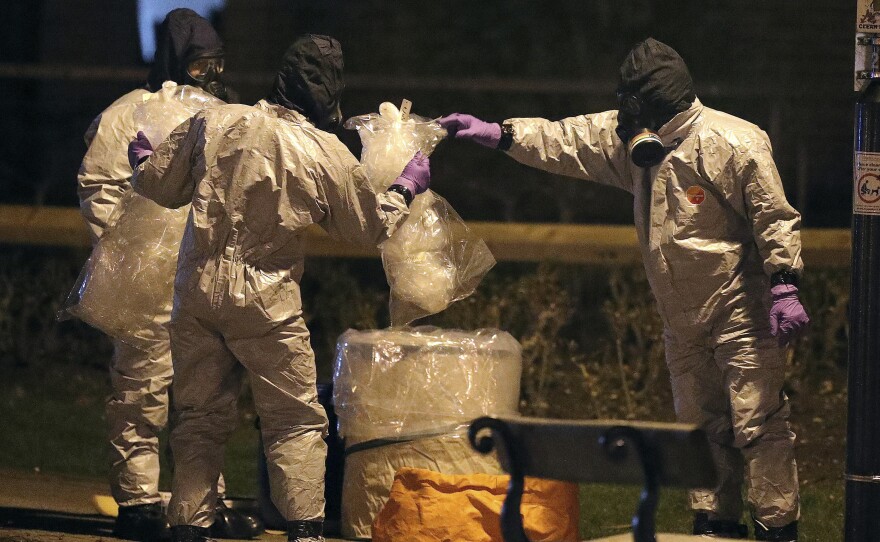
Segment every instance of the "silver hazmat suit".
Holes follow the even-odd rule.
[[[751,123],[709,108],[695,100],[689,109],[676,115],[657,132],[666,147],[674,148],[659,165],[645,170],[632,164],[616,132],[617,110],[553,121],[542,119],[508,119],[504,124],[514,132],[509,154],[521,163],[551,172],[614,186],[633,194],[635,222],[645,268],[665,326],[666,354],[678,420],[698,424],[708,431],[722,475],[716,490],[692,492],[691,506],[722,519],[740,520],[742,509],[741,487],[744,472],[753,516],[769,527],[785,526],[799,517],[797,472],[793,453],[794,435],[788,424],[789,404],[783,391],[784,355],[769,327],[770,276],[780,270],[802,271],[799,213],[787,203],[766,134]]]
[[[155,348],[148,353],[113,338],[114,353],[110,367],[112,393],[106,404],[110,449],[110,492],[120,506],[130,506],[159,502],[159,433],[167,423],[169,403],[168,394],[173,374],[167,325],[170,319],[173,294],[169,289],[167,305],[164,310],[152,316],[157,334]],[[122,197],[131,189],[130,180],[132,173],[127,156],[128,143],[138,129],[136,110],[150,94],[149,90],[139,89],[128,93],[118,99],[93,121],[85,135],[87,150],[80,167],[77,179],[81,210],[94,244],[111,225],[111,218]],[[177,86],[169,80],[159,91],[175,97]],[[222,477],[219,488],[223,491]]]
[[[193,202],[179,257],[171,328],[175,375],[171,442],[176,464],[169,518],[171,524],[209,525],[213,499],[211,480],[215,479],[223,461],[223,445],[237,420],[235,408],[243,373],[249,376],[267,458],[273,503],[287,520],[319,520],[323,518],[326,415],[317,400],[314,357],[302,313],[299,284],[303,268],[303,228],[318,223],[335,238],[373,246],[386,239],[408,213],[403,197],[396,193],[376,194],[355,157],[334,135],[316,129],[299,113],[262,101],[255,107],[231,105],[205,110],[177,128],[135,172],[134,188],[163,206],[175,208]]]

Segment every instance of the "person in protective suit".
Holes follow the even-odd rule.
[[[673,49],[651,38],[635,45],[620,68],[617,110],[573,117],[556,122],[538,118],[513,118],[496,125],[458,112],[439,120],[452,136],[502,150],[521,163],[551,172],[619,187],[633,194],[635,222],[644,265],[665,326],[665,347],[678,420],[701,425],[708,432],[721,478],[714,490],[691,492],[691,505],[695,512],[694,533],[745,539],[748,527],[740,522],[743,506],[740,490],[745,475],[757,540],[796,541],[799,512],[799,494],[787,398],[782,390],[785,369],[784,342],[809,322],[798,296],[798,278],[802,271],[799,213],[787,203],[766,133],[748,122],[704,106],[694,93],[692,80],[684,61]]]
[[[178,8],[168,13],[158,30],[157,37],[157,46],[152,66],[148,76],[148,88],[152,91],[158,90],[164,82],[169,80],[201,88],[220,99],[229,103],[238,102],[238,94],[226,85],[223,76],[225,55],[222,40],[208,21],[190,9]]]
[[[137,130],[135,110],[151,92],[172,92],[175,85],[189,85],[200,88],[222,99],[228,98],[230,91],[222,81],[223,61],[223,43],[208,21],[190,9],[177,9],[169,12],[159,29],[156,57],[149,73],[146,87],[126,93],[94,120],[85,135],[87,150],[78,174],[78,189],[81,211],[95,244],[111,225],[111,218],[123,196],[131,189],[130,180],[132,169],[127,158],[127,145]],[[161,508],[159,489],[159,433],[168,420],[169,390],[173,373],[167,324],[170,318],[172,294],[169,288],[167,311],[152,316],[163,334],[157,338],[158,348],[148,353],[114,338],[114,354],[110,368],[112,391],[106,409],[109,431],[111,468],[110,473],[111,492],[120,509],[113,533],[118,537],[137,540],[151,540],[167,534],[167,523]],[[248,538],[258,535],[262,530],[259,519],[227,508],[221,498],[216,503],[217,523],[212,535],[224,538]],[[224,486],[222,476],[219,481],[221,497]]]
[[[192,204],[178,262],[171,327],[174,371],[171,445],[176,465],[169,514],[174,541],[203,541],[208,537],[215,481],[222,465],[224,445],[237,420],[236,404],[243,375],[248,376],[259,418],[273,502],[288,523],[288,540],[322,541],[327,417],[317,398],[315,360],[302,312],[299,282],[303,271],[303,234],[306,227],[316,223],[335,238],[372,247],[388,238],[408,214],[408,205],[415,195],[427,189],[430,179],[428,159],[418,154],[386,193],[376,193],[353,154],[329,131],[341,120],[339,101],[343,85],[343,58],[339,42],[327,36],[307,35],[296,40],[287,51],[269,97],[252,107],[234,104],[205,110],[177,128],[155,151],[141,132],[129,147],[130,159],[135,164],[134,190],[168,208]]]

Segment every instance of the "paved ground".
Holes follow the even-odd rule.
[[[0,469],[0,507],[39,510],[46,510],[71,514],[91,515],[98,513],[92,503],[92,495],[108,494],[107,483],[100,480],[79,478],[50,474],[44,474],[34,471],[21,471]]]
[[[109,493],[105,481],[34,472],[0,469],[0,542],[93,542],[103,540],[111,541],[120,540],[112,537],[113,518],[99,515],[92,496]],[[281,533],[268,533],[259,539],[266,542],[284,542],[287,538]]]
[[[76,478],[35,472],[15,471],[0,469],[0,542],[82,542],[115,541],[120,540],[111,536],[113,521],[110,517],[100,516],[92,502],[94,495],[107,494],[107,484],[100,480]],[[658,535],[658,542],[694,542],[705,538],[679,535]],[[259,538],[264,542],[286,542],[286,537],[280,533],[267,533]],[[600,542],[631,542],[632,537],[629,533],[595,541]],[[330,542],[344,542],[340,539],[326,539]],[[712,539],[720,542],[724,540]]]
[[[96,542],[105,540],[109,542],[121,540],[109,535],[109,530],[92,532],[84,534],[77,534],[61,530],[35,529],[25,529],[5,527],[0,527],[0,542]],[[279,534],[264,534],[259,539],[260,541],[273,542],[286,542],[286,536]]]

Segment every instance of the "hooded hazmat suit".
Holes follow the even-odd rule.
[[[326,415],[317,400],[314,357],[302,313],[299,282],[303,269],[303,229],[312,224],[320,225],[335,238],[373,246],[387,238],[408,212],[403,195],[395,193],[376,194],[356,159],[336,137],[315,127],[302,113],[263,100],[254,107],[231,105],[203,111],[176,129],[135,172],[134,189],[164,206],[174,208],[193,202],[178,261],[171,329],[175,376],[171,442],[176,464],[169,518],[172,524],[207,527],[213,495],[212,482],[221,468],[225,440],[237,423],[235,407],[243,372],[249,376],[267,458],[273,502],[288,522],[313,522],[314,530],[304,526],[303,538],[320,536],[320,522],[323,518]],[[342,87],[339,42],[311,35],[288,52],[282,73],[298,74],[311,69],[310,83],[329,90],[329,95],[337,99]],[[306,60],[293,54],[309,48]],[[331,111],[325,106],[304,112]],[[290,75],[283,78],[289,85],[295,77]]]
[[[786,201],[767,134],[748,122],[704,106],[690,91],[690,75],[683,85],[668,61],[670,48],[651,40],[634,50],[621,69],[622,81],[640,89],[646,102],[666,101],[669,118],[657,131],[667,153],[657,167],[636,168],[617,132],[618,110],[579,116],[553,122],[538,118],[515,118],[503,122],[510,156],[522,163],[546,171],[615,186],[634,195],[635,224],[646,271],[665,326],[665,346],[678,420],[698,424],[708,431],[720,472],[720,483],[713,491],[692,492],[691,507],[721,519],[738,521],[742,511],[741,487],[744,469],[753,516],[767,527],[783,527],[799,518],[798,482],[793,452],[794,436],[788,424],[789,404],[782,390],[785,368],[783,351],[770,330],[770,276],[781,271],[801,272],[800,216]]]
[[[85,135],[87,149],[77,177],[81,211],[95,243],[111,225],[111,217],[118,203],[129,190],[132,170],[127,157],[128,143],[137,131],[136,110],[154,91],[174,97],[189,93],[173,83],[186,81],[186,59],[207,55],[222,54],[222,44],[219,37],[207,21],[191,10],[179,9],[169,13],[160,29],[158,51],[149,78],[148,89],[137,89],[121,97],[94,120]],[[112,394],[107,403],[106,412],[109,428],[111,469],[110,482],[112,495],[121,507],[137,506],[159,502],[159,452],[158,433],[167,423],[172,367],[168,329],[173,295],[169,288],[165,310],[153,316],[159,335],[155,350],[147,352],[114,339],[114,356],[110,367]],[[223,491],[222,477],[219,488]]]

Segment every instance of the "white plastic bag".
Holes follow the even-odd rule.
[[[148,351],[168,340],[167,324],[172,304],[173,288],[178,252],[189,210],[188,205],[178,209],[166,209],[130,189],[115,207],[108,228],[96,245],[68,299],[62,312],[79,318],[109,335],[140,349]],[[133,133],[119,136],[134,139],[137,131],[144,131],[155,149],[178,126],[204,108],[224,103],[197,88],[166,83],[158,92],[144,95],[144,101],[136,104],[126,103],[113,107],[124,108],[111,113],[130,116]]]
[[[390,309],[392,326],[404,326],[419,318],[442,311],[452,303],[471,295],[482,278],[496,262],[485,243],[472,232],[445,199],[430,190],[415,197],[410,207],[409,217],[392,236],[379,247],[391,293]],[[380,113],[350,118],[344,125],[359,132],[363,146],[361,163],[376,191],[385,191],[399,175],[418,150],[428,156],[447,133],[436,121],[413,115],[404,120],[395,106],[387,102],[380,105]]]

